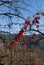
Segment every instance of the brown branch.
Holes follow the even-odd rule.
[[[11,4],[13,2],[11,1],[0,1],[0,6],[6,4]]]
[[[44,35],[41,31],[33,29],[30,29],[30,30],[38,32],[43,35]]]
[[[23,7],[17,6],[18,7],[13,6],[13,7],[18,9],[22,9],[29,12],[31,11]]]
[[[44,33],[41,32],[41,31],[33,29],[31,29],[27,30],[27,31],[31,30],[29,31],[35,31],[43,35],[44,37]]]
[[[7,12],[9,13],[0,13],[0,15],[11,16],[17,16],[23,19],[23,20],[27,20],[25,18],[17,14],[11,13]]]
[[[44,39],[44,37],[41,37],[41,38],[36,41],[39,41],[41,40]]]

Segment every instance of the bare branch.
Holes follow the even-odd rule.
[[[43,35],[44,35],[41,31],[33,29],[31,29],[29,30],[35,31]]]
[[[31,29],[27,30],[27,31],[31,30],[29,31],[35,31],[43,35],[44,37],[44,35],[41,31],[33,29]]]
[[[6,4],[11,4],[13,2],[11,1],[0,1],[0,6]]]
[[[9,13],[0,13],[0,15],[11,16],[17,16],[23,19],[23,20],[27,20],[25,18],[17,14],[11,13],[7,12]]]

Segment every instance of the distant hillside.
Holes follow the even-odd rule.
[[[43,46],[44,48],[44,39],[40,40],[42,41],[37,42],[38,39],[43,37],[39,34],[39,36],[38,34],[36,40],[33,40],[31,35],[27,36],[29,35],[25,35],[25,37],[27,41],[25,44],[23,40],[22,37],[18,43],[20,43],[20,45],[22,45],[26,44],[27,46],[27,48],[29,48],[33,46],[35,46],[32,48],[39,47],[42,49]],[[6,43],[6,46],[10,46],[8,45],[14,41],[12,40],[16,40],[15,39],[17,35],[18,34],[11,34],[8,32],[4,33],[0,32],[0,43]],[[31,39],[31,43],[30,41]],[[44,49],[43,48],[43,50],[44,50]]]

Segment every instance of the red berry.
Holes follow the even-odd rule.
[[[12,45],[10,45],[9,48],[10,50],[12,47]]]
[[[14,47],[16,45],[17,41],[15,39],[14,43]]]
[[[34,18],[36,19],[40,19],[40,17],[38,16],[36,17]]]
[[[26,19],[25,24],[30,25],[30,21],[28,19],[27,21]]]
[[[34,21],[35,19],[35,23],[39,23],[39,21],[40,17],[35,17]]]

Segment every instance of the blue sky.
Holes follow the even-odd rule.
[[[23,17],[26,19],[29,17],[30,17],[29,20],[32,20],[33,18],[32,16],[36,13],[38,12],[44,12],[44,0],[24,0],[25,3],[28,4],[28,6],[24,5],[23,3],[18,3],[18,4],[15,4],[16,8],[18,6],[18,7],[26,8],[29,11],[23,10],[23,9],[18,9],[19,12],[22,14]],[[2,16],[0,16],[0,25],[2,24],[2,25],[8,24],[10,22],[10,19],[8,17],[5,18],[5,16],[2,17]],[[21,30],[19,25],[13,25],[10,31],[11,33],[19,33],[20,30]],[[8,11],[13,13],[13,12],[15,13],[14,11],[11,11],[11,9],[9,9],[6,7],[5,6],[0,6],[0,13],[3,13],[3,12],[8,12]],[[17,17],[12,17],[12,22],[14,22],[14,23],[24,23],[25,21],[22,19],[21,18],[17,18]],[[40,28],[41,30],[44,33],[43,29],[44,30],[43,27],[44,27],[44,16],[40,15],[41,18],[40,20],[40,24],[42,26],[43,23],[43,27]],[[8,28],[0,28],[0,30],[9,31],[9,29]],[[21,0],[22,1],[22,0]],[[30,6],[29,5],[30,5]],[[22,26],[21,26],[22,27]]]

